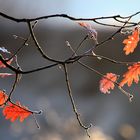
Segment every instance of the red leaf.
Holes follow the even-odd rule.
[[[22,105],[18,102],[17,101],[16,105],[10,102],[9,102],[7,106],[5,106],[5,108],[3,110],[3,115],[7,118],[5,119],[10,119],[11,121],[12,122],[13,122],[17,119],[19,118],[20,122],[23,122],[25,118],[26,118],[33,113],[29,111],[27,107],[23,106],[20,106]]]
[[[3,107],[3,105],[7,99],[8,97],[5,93],[4,91],[0,90],[0,106]]]
[[[136,83],[138,83],[140,74],[140,62],[134,64],[133,65],[128,67],[128,71],[123,75],[124,78],[120,83],[121,88],[123,86],[125,85],[123,84],[128,84],[126,85],[131,86],[134,79],[135,84]]]
[[[103,93],[110,93],[109,89],[110,91],[110,89],[114,89],[115,86],[114,83],[115,82],[117,81],[117,75],[112,73],[107,73],[100,81],[100,91]]]
[[[139,41],[139,29],[136,27],[132,34],[133,35],[128,36],[128,39],[126,39],[122,42],[126,45],[125,46],[123,50],[124,50],[126,55],[127,55],[134,52],[135,47],[136,48]]]
[[[11,76],[15,75],[11,73],[0,73],[0,77],[3,78],[10,76]]]
[[[0,68],[6,68],[5,64],[3,64],[0,60]],[[13,59],[11,59],[6,63],[10,65],[12,63]]]

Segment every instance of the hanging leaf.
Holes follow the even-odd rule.
[[[93,39],[97,42],[95,43],[98,43],[97,38],[97,32],[90,24],[83,22],[78,22],[78,24],[86,29],[90,34],[92,39]]]
[[[8,97],[5,93],[4,91],[0,90],[0,107],[3,107],[3,105],[7,99]]]
[[[117,81],[117,75],[112,73],[108,73],[103,77],[102,78],[100,81],[100,91],[105,94],[106,93],[110,93],[110,91],[108,90],[113,89],[114,89],[115,86],[114,83],[115,82]]]
[[[136,48],[139,41],[139,29],[140,28],[136,27],[132,34],[133,35],[128,36],[128,39],[125,39],[123,42],[125,45],[124,49],[122,50],[124,50],[126,55],[127,55],[134,52],[135,47]]]
[[[3,64],[0,60],[0,68],[6,68],[5,64]],[[9,61],[7,61],[8,66],[9,65],[12,63],[13,59],[14,58],[10,59]]]
[[[140,62],[134,64],[133,65],[128,67],[128,71],[123,75],[124,79],[120,82],[120,85],[121,87],[125,85],[123,84],[128,84],[126,85],[131,86],[133,81],[136,83],[138,83],[140,74]]]
[[[3,115],[7,118],[5,119],[10,119],[11,121],[12,122],[13,122],[17,119],[19,118],[20,122],[23,122],[25,118],[26,118],[32,114],[33,113],[29,111],[27,107],[23,106],[21,106],[20,102],[17,102],[16,105],[10,102],[9,102],[7,106],[5,106],[5,108],[3,110]]]
[[[0,73],[0,77],[3,78],[10,76],[11,76],[15,75],[11,73]]]

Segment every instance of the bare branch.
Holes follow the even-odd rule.
[[[85,21],[90,21],[97,22],[97,20],[112,19],[118,18],[122,19],[126,19],[130,17],[136,16],[136,15],[140,14],[140,10],[139,12],[136,12],[136,13],[129,16],[125,17],[119,15],[109,16],[103,17],[89,18],[78,18],[74,17],[64,14],[57,14],[45,16],[44,16],[33,18],[28,19],[30,18],[23,18],[21,19],[12,17],[12,16],[7,15],[4,13],[0,12],[0,16],[1,16],[10,20],[17,22],[30,22],[38,20],[47,19],[51,18],[58,17],[66,18],[73,21],[80,21],[78,20]],[[130,24],[132,24],[131,22]],[[129,25],[129,22],[128,23]]]
[[[78,113],[76,105],[73,97],[71,88],[68,75],[67,67],[64,63],[63,67],[64,65],[65,79],[67,86],[68,91],[70,99],[73,109],[74,112],[78,121],[79,125],[83,128],[84,128],[88,136],[90,137],[89,132],[88,134],[88,129],[93,125],[90,124],[89,126],[85,126],[81,120],[80,115],[80,113]]]

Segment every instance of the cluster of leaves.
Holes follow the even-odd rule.
[[[128,71],[127,72],[123,74],[123,78],[121,82],[119,83],[117,83],[118,77],[120,77],[116,74],[112,73],[106,73],[106,75],[104,75],[100,81],[100,91],[105,94],[110,92],[111,88],[113,90],[115,86],[115,83],[120,88],[124,86],[126,83],[129,86],[131,86],[133,81],[138,84],[140,72],[140,62],[136,62],[138,63],[135,63],[131,66],[128,67]],[[133,53],[138,44],[139,40],[139,36],[140,32],[138,26],[137,28],[136,26],[131,35],[129,35],[127,39],[124,39],[123,44],[125,44],[125,46],[123,50],[125,53],[125,55],[130,55],[128,54]],[[95,29],[91,27],[91,25],[87,23],[83,22],[79,22],[79,25],[85,28],[96,42],[97,44],[97,33]]]
[[[124,73],[122,81],[118,84],[117,81],[119,76],[117,74],[111,73],[106,73],[106,75],[104,75],[100,81],[100,91],[105,94],[110,92],[111,88],[113,90],[116,84],[121,87],[122,87],[126,84],[129,86],[131,86],[133,81],[138,84],[140,72],[140,62],[136,62],[138,63],[135,63],[131,66],[128,67],[128,71],[125,73]],[[20,122],[22,122],[22,121],[33,113],[32,111],[28,110],[28,108],[24,106],[21,106],[20,102],[18,102],[14,103],[10,101],[8,96],[4,91],[0,90],[0,105],[2,109],[3,107],[3,114],[6,118],[7,119],[11,119],[12,122],[16,120],[18,118],[20,118]],[[136,48],[139,41],[139,29],[137,26],[132,33],[132,35],[128,36],[128,39],[125,39],[123,42],[125,45],[124,49],[123,49],[126,55],[127,55],[134,52],[135,47]],[[83,27],[89,32],[90,38],[91,38],[98,43],[97,38],[97,31],[93,28],[92,28],[90,24],[83,22],[79,22],[78,24]],[[3,78],[14,75],[16,74],[8,73],[0,73],[0,77]],[[8,53],[12,54],[3,47],[2,48],[1,46],[0,51],[4,53]],[[7,64],[9,65],[13,62],[14,58],[11,58],[10,61],[7,57],[5,60],[7,60]],[[0,61],[0,68],[6,68],[6,65],[4,64]]]
[[[128,71],[123,74],[123,78],[121,82],[119,84],[120,87],[123,87],[126,83],[129,86],[131,86],[133,81],[136,83],[140,82],[139,81],[140,71],[140,62],[136,62],[138,63],[135,63],[131,66],[128,67]],[[132,33],[132,35],[128,36],[128,39],[125,39],[123,42],[125,45],[124,49],[122,50],[124,50],[126,55],[127,55],[134,52],[135,47],[136,48],[139,41],[139,29],[137,26]],[[109,93],[110,88],[111,89],[114,89],[114,83],[117,82],[117,78],[118,79],[116,74],[111,73],[107,73],[102,79],[100,82],[100,91],[103,93]]]

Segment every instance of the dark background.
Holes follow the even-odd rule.
[[[27,75],[23,75],[22,79],[18,85],[13,95],[13,101],[19,100],[23,104],[33,110],[43,110],[43,114],[39,116],[36,116],[41,128],[38,130],[32,117],[27,118],[22,124],[18,121],[12,123],[8,120],[5,120],[1,111],[0,116],[0,139],[5,140],[67,140],[86,140],[88,138],[82,129],[78,124],[73,112],[66,88],[65,79],[63,70],[58,67],[54,67],[54,68]],[[101,77],[95,73],[90,71],[76,63],[68,66],[69,75],[73,93],[78,109],[81,114],[82,121],[86,124],[92,123],[94,125],[90,130],[91,140],[140,140],[139,130],[140,132],[139,123],[140,114],[139,107],[140,98],[139,91],[139,83],[134,85],[129,88],[125,87],[127,91],[133,93],[134,97],[133,102],[129,103],[128,98],[120,92],[117,87],[108,96],[99,92],[99,81]],[[35,29],[35,33],[40,44],[50,57],[61,60],[67,58],[71,55],[71,51],[66,46],[65,40],[68,40],[73,48],[75,48],[85,36],[88,33],[76,23],[65,19],[56,18],[52,20],[43,20],[39,22]],[[13,53],[16,49],[20,47],[23,41],[19,39],[14,39],[13,35],[17,35],[22,37],[27,38],[29,33],[27,24],[21,23],[16,23],[0,17],[0,46],[3,46]],[[101,46],[96,52],[98,54],[103,55],[116,60],[123,61],[139,61],[139,44],[138,46],[133,54],[125,57],[123,50],[124,45],[122,43],[123,39],[127,37],[119,34],[113,40]],[[21,51],[18,57],[18,62],[24,70],[28,70],[50,64],[44,60],[36,50],[32,41],[30,41],[28,46]],[[114,64],[103,60],[98,60],[95,58],[82,59],[87,64],[103,73],[112,72],[121,75],[127,70],[126,66]],[[98,26],[92,22],[92,26],[97,29],[99,42],[107,37],[117,29]],[[10,78],[0,79],[0,88],[9,92],[14,78]],[[93,40],[84,43],[81,52],[84,51],[93,46]],[[4,72],[6,70],[1,68],[0,72]],[[61,23],[63,19],[63,24]]]

